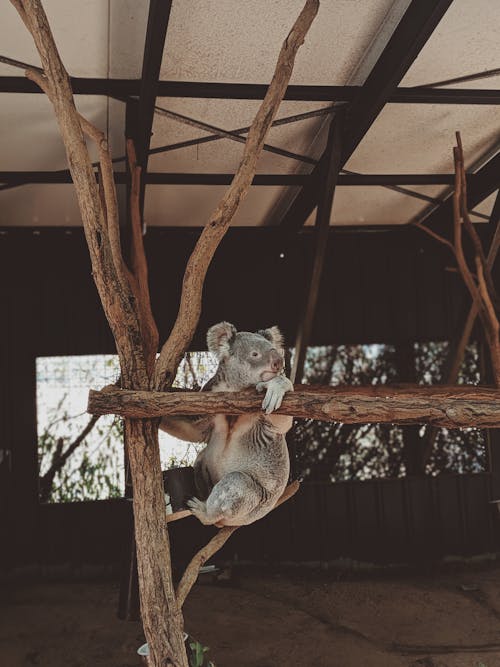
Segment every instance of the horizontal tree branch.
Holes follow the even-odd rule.
[[[297,417],[356,424],[370,423],[419,424],[427,423],[450,428],[469,427],[500,428],[500,390],[488,387],[466,386],[412,386],[326,387],[322,386],[296,385],[294,392],[286,395],[281,408],[276,412]],[[122,390],[110,385],[101,391],[90,390],[89,394],[88,411],[92,414],[114,414],[131,418],[154,418],[166,415],[228,414],[237,415],[261,410],[262,397],[252,389],[237,393],[225,392],[154,392]]]

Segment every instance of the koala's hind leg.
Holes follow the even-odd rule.
[[[187,504],[193,513],[203,524],[208,525],[216,524],[221,525],[243,525],[247,523],[249,516],[267,494],[263,488],[249,475],[239,472],[233,472],[224,476],[213,488],[206,502],[193,497]]]

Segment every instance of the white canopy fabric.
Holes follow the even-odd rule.
[[[281,43],[303,4],[302,0],[173,0],[160,76],[162,80],[210,82],[269,83]],[[461,130],[467,166],[474,164],[500,140],[500,106],[484,105],[405,104],[387,103],[346,165],[346,169],[366,174],[400,173],[427,174],[451,173],[455,130]],[[65,66],[73,77],[140,78],[149,3],[145,0],[45,0],[44,4]],[[407,7],[410,0],[323,0],[317,17],[297,58],[291,84],[361,85]],[[403,79],[401,86],[418,86],[500,67],[500,7],[497,0],[455,0]],[[49,101],[41,94],[0,93],[0,171],[55,170],[66,168],[66,158]],[[331,225],[398,225],[407,223],[426,210],[428,203],[379,186],[340,186],[336,189]],[[31,185],[0,190],[0,226],[81,225],[72,185]],[[145,215],[148,226],[203,226],[224,190],[223,186],[175,185],[147,185]],[[234,173],[242,153],[242,144],[225,139],[150,156],[149,172]],[[214,99],[158,98],[157,105],[227,130],[251,124],[259,101]],[[233,222],[235,226],[279,224],[298,187],[254,186]],[[268,144],[318,159],[325,145],[325,117],[318,117],[271,129]],[[124,103],[106,97],[78,95],[75,100],[80,111],[99,127],[108,131],[114,156],[124,154]],[[40,64],[30,36],[9,1],[0,6],[0,54],[36,65]],[[156,114],[151,147],[166,145],[208,134]],[[264,152],[257,173],[309,173],[312,165]],[[329,102],[282,102],[279,118],[328,106]],[[477,82],[457,84],[453,88],[500,88],[500,76]],[[408,186],[412,190],[437,198],[448,186]],[[21,71],[0,63],[0,76],[20,76]],[[494,195],[476,209],[488,215]]]

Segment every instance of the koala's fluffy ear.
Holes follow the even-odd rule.
[[[261,335],[272,343],[275,348],[279,350],[284,348],[284,338],[281,332],[277,326],[273,326],[264,330],[259,330],[257,333]]]
[[[208,350],[213,353],[220,359],[228,355],[230,350],[230,344],[237,331],[234,325],[224,321],[212,326],[207,333],[207,340]]]

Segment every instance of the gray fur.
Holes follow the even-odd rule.
[[[191,510],[203,524],[232,525],[244,525],[256,521],[271,510],[285,489],[289,474],[289,460],[285,437],[292,424],[292,417],[271,414],[280,406],[285,392],[293,390],[293,386],[283,373],[283,338],[277,326],[254,333],[237,331],[234,326],[226,322],[222,322],[208,329],[207,340],[209,349],[217,355],[219,365],[215,375],[204,387],[203,391],[235,391],[254,386],[260,391],[266,391],[262,405],[265,411],[234,417],[219,415],[191,419],[183,417],[163,418],[159,428],[187,441],[206,442],[207,446],[199,454],[195,463],[195,480],[199,497],[187,502]]]

